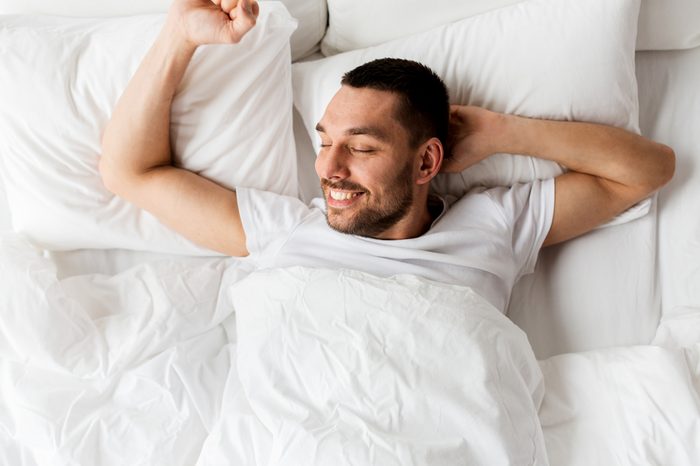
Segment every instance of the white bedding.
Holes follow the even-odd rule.
[[[0,253],[0,465],[127,464],[159,465],[230,464],[244,457],[252,464],[266,464],[274,438],[259,413],[275,411],[265,396],[263,408],[251,406],[250,390],[239,375],[237,330],[227,290],[250,272],[245,262],[232,259],[187,258],[120,250],[80,251],[42,254],[12,236],[5,236]],[[696,465],[700,454],[700,181],[700,95],[700,48],[685,51],[637,52],[637,74],[640,91],[640,124],[643,134],[673,146],[677,156],[677,175],[660,195],[650,215],[628,224],[598,231],[565,245],[543,251],[536,273],[522,280],[514,292],[508,314],[526,333],[543,370],[545,393],[539,414],[549,465]],[[312,155],[303,129],[296,128],[302,196],[307,198],[317,191]],[[10,229],[9,218],[0,193],[0,231]]]
[[[53,261],[11,233],[0,240],[0,295],[4,296],[0,329],[0,464],[24,465],[101,464],[191,465],[196,464],[355,464],[398,465],[463,464],[465,456],[477,464],[635,465],[640,464],[692,466],[700,451],[700,318],[664,327],[654,346],[634,346],[557,356],[540,362],[545,383],[525,336],[510,321],[468,289],[433,283],[409,276],[381,280],[361,273],[297,268],[253,273],[241,260],[208,258],[161,260],[135,266],[117,275],[84,274],[58,280]]]
[[[0,295],[4,296],[0,332],[0,464],[144,464],[183,465],[216,463],[212,458],[228,458],[227,464],[379,464],[383,465],[460,464],[468,457],[475,464],[548,464],[537,411],[543,396],[542,376],[525,334],[488,303],[469,289],[439,284],[408,276],[382,280],[358,272],[302,269],[256,272],[239,282],[249,271],[244,262],[227,259],[166,260],[140,265],[116,275],[87,274],[58,280],[53,262],[20,238],[10,234],[0,240]],[[336,296],[343,296],[343,306],[337,306]]]
[[[700,47],[688,51],[646,52],[638,56],[637,65],[640,90],[640,104],[650,109],[640,117],[640,124],[645,134],[673,147],[676,153],[676,173],[674,178],[659,195],[658,224],[658,268],[663,314],[685,313],[692,309],[700,313],[700,93],[697,86],[700,81]]]
[[[700,334],[696,334],[695,344],[685,349],[672,349],[655,346],[635,346],[560,355],[543,361],[541,365],[545,378],[546,395],[540,412],[550,463],[554,465],[588,466],[593,465],[620,466],[646,465],[663,466],[695,466],[700,455]]]

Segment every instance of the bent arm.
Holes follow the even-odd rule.
[[[503,114],[472,106],[452,106],[450,119],[451,156],[443,162],[443,172],[459,172],[495,153],[523,154],[554,161],[571,170],[555,179],[555,201],[553,222],[544,245],[555,244],[582,234],[612,218],[659,189],[671,179],[675,166],[675,155],[669,147],[622,129],[593,123],[541,120]]]
[[[176,15],[172,9],[157,39],[147,54],[118,102],[103,135],[102,154],[100,161],[100,172],[107,189],[155,215],[162,222],[197,244],[228,255],[247,256],[244,233],[234,192],[196,174],[173,166],[170,142],[170,113],[173,97],[197,46],[183,32],[182,15]],[[205,3],[208,13],[217,6],[208,1],[196,6],[200,11]],[[182,0],[176,7],[188,3]],[[227,15],[220,10],[216,12]]]
[[[614,127],[590,123],[553,121],[532,119],[508,115],[503,118],[503,143],[508,152],[529,155],[557,162],[571,170],[555,179],[555,203],[553,223],[544,244],[549,245],[558,243],[587,232],[649,196],[668,182],[674,174],[675,158],[673,151],[668,147],[633,133]]]

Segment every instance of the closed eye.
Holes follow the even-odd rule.
[[[351,147],[350,150],[354,152],[363,153],[373,153],[377,151],[373,149],[355,148]]]

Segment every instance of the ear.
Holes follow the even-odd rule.
[[[444,155],[444,150],[442,144],[438,138],[433,137],[421,145],[419,155],[419,169],[416,183],[420,185],[427,184],[439,173]]]

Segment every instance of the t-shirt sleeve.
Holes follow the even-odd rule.
[[[554,194],[555,186],[554,179],[547,179],[525,184],[517,184],[509,188],[497,188],[486,191],[494,202],[500,205],[507,224],[512,225],[512,247],[514,264],[517,270],[517,277],[533,272],[537,260],[538,254],[551,227],[554,209]]]
[[[251,257],[262,264],[274,257],[287,240],[296,227],[310,214],[311,209],[298,199],[270,192],[247,188],[236,188],[238,207],[242,223],[246,236],[246,245]]]

